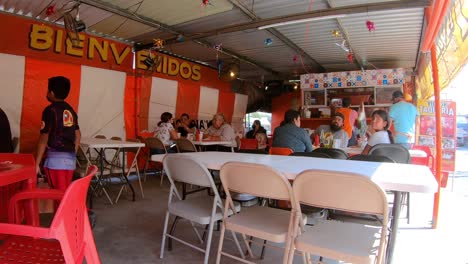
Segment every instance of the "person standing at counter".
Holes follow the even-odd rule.
[[[276,128],[274,132],[272,147],[286,147],[291,149],[295,152],[309,152],[313,150],[312,144],[309,136],[305,129],[301,128],[300,113],[294,110],[289,110],[285,112],[284,119],[281,124],[281,126]]]
[[[392,95],[393,104],[390,108],[389,114],[390,118],[390,128],[394,123],[395,142],[404,146],[409,149],[415,141],[415,128],[419,114],[417,108],[412,104],[405,101],[403,97],[403,93],[400,91],[395,91]]]
[[[349,141],[349,145],[355,145],[356,143],[356,135],[353,134],[353,126],[355,125],[358,115],[357,111],[354,110],[350,108],[351,102],[351,98],[347,97],[343,99],[342,103],[343,107],[336,109],[335,111],[339,113],[343,114],[344,117],[343,130],[347,133]]]
[[[79,127],[77,114],[74,110],[65,100],[69,94],[70,90],[70,80],[62,76],[57,76],[48,79],[48,89],[46,97],[51,104],[44,109],[42,113],[42,119],[40,133],[40,137],[37,149],[36,162],[36,174],[40,171],[40,163],[47,148],[47,156],[44,162],[44,170],[48,180],[49,186],[54,189],[65,190],[71,183],[76,164],[76,152],[80,144],[81,134]]]

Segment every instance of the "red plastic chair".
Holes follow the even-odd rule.
[[[256,139],[252,139],[242,138],[240,140],[240,144],[239,149],[242,150],[256,150],[258,146],[258,141]]]
[[[289,155],[295,152],[291,149],[286,147],[271,147],[269,150],[269,154],[272,155]]]
[[[413,157],[411,158],[411,162],[412,164],[423,165],[429,167],[434,175],[435,175],[435,160],[433,155],[432,154],[430,147],[427,146],[423,146],[415,145],[411,148],[414,150],[420,150],[425,152],[426,153],[426,157]]]
[[[45,199],[62,200],[50,227],[50,228],[29,226],[24,225],[0,223],[0,234],[5,234],[9,235],[0,245],[0,262],[17,263],[29,262],[34,263],[82,263],[84,257],[87,264],[96,263],[100,263],[100,259],[98,255],[89,221],[86,205],[86,196],[90,181],[97,171],[97,167],[93,165],[88,171],[88,176],[73,182],[65,192],[57,190],[37,189],[37,190],[21,192],[12,197],[9,208],[9,217],[10,223],[14,223],[18,218],[18,212],[17,207],[23,200],[40,199]]]

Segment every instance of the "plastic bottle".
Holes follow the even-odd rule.
[[[323,130],[321,130],[320,137],[320,146],[321,148],[325,147],[325,135]]]
[[[319,135],[315,134],[314,139],[314,146],[318,147],[319,145],[320,147],[320,142]]]

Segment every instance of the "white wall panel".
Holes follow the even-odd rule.
[[[243,131],[243,119],[246,113],[247,106],[248,100],[248,96],[243,94],[240,94],[236,93],[235,96],[234,108],[232,120],[231,124],[235,131]]]
[[[178,82],[176,81],[153,77],[152,80],[151,92],[149,108],[148,121],[148,128],[150,131],[154,131],[156,126],[160,119],[161,114],[165,112],[169,112],[175,115],[176,104],[177,100],[178,88]]]
[[[198,119],[201,120],[211,120],[213,116],[213,115],[217,113],[219,96],[219,90],[217,89],[201,86],[200,93],[200,98],[198,112]]]
[[[78,115],[80,128],[83,137],[93,137],[99,133],[108,137],[117,136],[124,139],[126,136],[124,118],[124,94],[126,78],[125,72],[121,72],[85,66],[82,66],[81,75],[80,100],[79,99]]]
[[[25,58],[26,57],[0,53],[0,73],[1,87],[0,106],[6,114],[9,120],[12,134],[13,137],[20,137],[20,127],[22,107],[24,82],[25,68]]]

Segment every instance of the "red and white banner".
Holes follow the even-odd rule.
[[[0,99],[0,106],[6,113],[9,119],[13,136],[20,138],[20,152],[34,153],[39,135],[40,123],[42,110],[49,104],[46,98],[48,78],[59,75],[65,76],[71,80],[71,91],[66,101],[75,108],[83,137],[91,137],[100,134],[111,137],[133,138],[142,131],[152,131],[159,121],[161,113],[166,111],[174,114],[176,118],[183,113],[189,114],[195,120],[209,120],[216,112],[222,112],[232,125],[242,130],[242,120],[245,114],[247,103],[247,95],[232,93],[229,84],[218,79],[217,70],[162,54],[152,54],[161,59],[161,65],[153,72],[147,71],[141,62],[147,57],[147,51],[131,54],[131,46],[117,42],[84,34],[79,37],[81,41],[78,48],[71,45],[63,28],[5,14],[0,14],[0,23],[4,25],[15,25],[15,27],[0,27],[0,36],[8,36],[8,41],[0,42],[0,77],[2,81],[2,95]],[[137,69],[132,69],[134,60]]]

